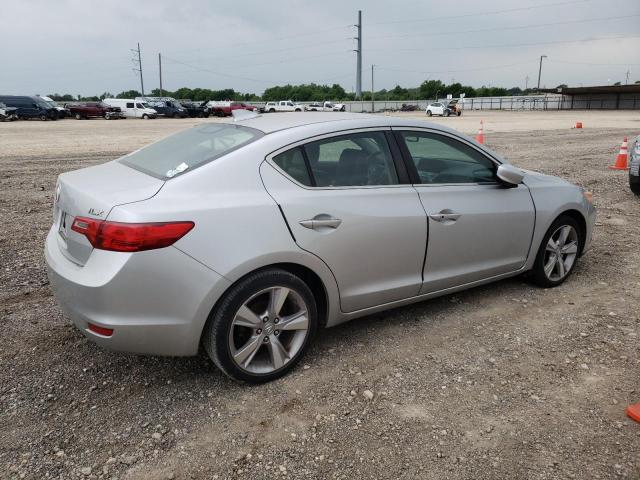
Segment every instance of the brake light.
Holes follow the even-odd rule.
[[[84,217],[75,217],[71,229],[76,232],[86,236],[93,247],[97,249],[122,252],[135,252],[163,248],[171,245],[188,233],[194,227],[194,223],[190,221],[147,223],[127,223],[103,221]]]

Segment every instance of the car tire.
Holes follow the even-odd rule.
[[[432,116],[432,112],[429,110],[428,109],[426,113],[428,117],[431,117]]]
[[[450,115],[450,113],[447,109],[444,113],[444,114],[445,117],[449,117]]]
[[[275,113],[275,109],[274,108],[270,108],[272,109],[269,109],[270,114],[271,113]]]
[[[142,119],[147,120],[150,118],[148,114],[143,114]]]
[[[629,176],[629,183],[630,189],[634,194],[639,195],[640,195],[640,182],[633,182],[631,178],[631,176]]]
[[[229,377],[237,381],[257,384],[272,381],[286,374],[299,362],[314,336],[318,325],[316,301],[307,284],[298,277],[282,269],[267,269],[250,274],[233,286],[222,298],[210,315],[202,336],[202,343],[209,356],[218,368]],[[306,322],[301,322],[298,315],[295,330],[287,328],[280,332],[277,324],[285,325],[286,318],[297,316],[296,309],[306,310]],[[274,298],[280,298],[282,291],[287,291],[278,311],[269,307]],[[278,323],[278,315],[282,315],[282,322]]]
[[[540,245],[531,273],[531,280],[540,287],[548,288],[560,285],[572,274],[584,244],[583,234],[579,224],[572,216],[562,215],[554,221],[545,234]],[[558,244],[557,241],[564,231],[569,233],[554,253],[552,243]],[[557,260],[559,250],[564,256],[561,262]],[[559,271],[559,263],[562,263],[562,271]],[[570,253],[562,253],[565,249]]]
[[[39,118],[41,121],[45,121],[47,120],[47,116],[43,114],[39,116]]]
[[[77,113],[74,115],[76,120],[81,120],[83,118],[81,114]]]

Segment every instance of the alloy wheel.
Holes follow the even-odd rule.
[[[280,286],[273,286],[258,292],[243,303],[236,313],[231,324],[228,340],[232,358],[238,367],[248,372],[256,374],[268,374],[283,368],[302,348],[309,331],[309,309],[301,295],[291,288]]]
[[[554,233],[550,236],[545,249],[544,264],[544,271],[547,278],[552,281],[556,282],[561,280],[568,275],[574,265],[578,252],[578,235],[576,229],[570,225],[564,225],[556,229]]]

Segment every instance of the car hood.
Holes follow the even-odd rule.
[[[559,177],[544,174],[524,169],[519,169],[524,172],[525,176],[523,181],[527,186],[547,185],[551,184],[558,185],[574,185],[569,182]]]

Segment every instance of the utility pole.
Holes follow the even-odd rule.
[[[540,86],[541,74],[542,62],[543,58],[547,58],[547,56],[545,55],[541,55],[540,59],[539,72],[538,78],[537,89],[539,92]]]
[[[375,98],[374,77],[374,69],[375,65],[373,63],[371,66],[371,88],[372,108],[372,113],[376,112],[375,111]]]
[[[528,88],[528,85],[529,77],[528,74],[525,78],[525,90],[529,89]]]
[[[630,70],[627,70],[626,74],[626,78],[625,85],[628,85],[630,74]]]
[[[158,53],[159,71],[159,78],[160,94],[161,98],[163,95],[162,74],[162,66],[161,53]]]
[[[138,66],[132,70],[139,72],[141,88],[141,95],[144,96],[144,89],[143,78],[142,67],[141,54],[140,45],[138,42],[137,47],[137,49],[131,49],[131,50],[135,55],[137,52],[137,59],[134,57],[132,60],[135,66],[136,65]]]
[[[357,27],[357,37],[354,38],[357,40],[357,49],[354,51],[357,52],[357,63],[356,86],[356,99],[362,99],[362,13],[360,9],[358,12],[358,24],[353,26]]]

